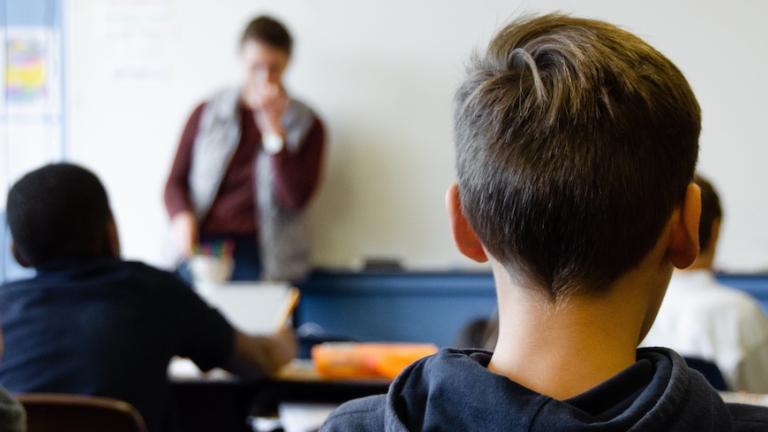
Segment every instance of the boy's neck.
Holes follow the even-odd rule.
[[[554,302],[530,289],[512,286],[511,281],[496,272],[499,297],[499,336],[489,369],[539,393],[561,400],[578,395],[600,384],[632,365],[636,360],[636,348],[652,323],[658,306],[648,293],[648,289],[658,289],[658,281],[644,280],[654,286],[643,286],[635,276],[623,278],[608,290],[607,294],[574,296],[565,300]],[[653,307],[653,313],[649,315],[648,309]]]

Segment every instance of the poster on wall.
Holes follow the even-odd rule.
[[[3,71],[3,87],[0,96],[0,112],[12,118],[16,116],[38,118],[46,117],[51,118],[57,116],[60,110],[60,72],[57,57],[58,45],[54,31],[45,27],[8,27],[4,39],[0,45],[0,65]]]
[[[62,151],[61,74],[61,64],[58,54],[59,48],[57,30],[43,26],[7,26],[0,35],[0,207],[1,211],[9,185],[24,172],[61,156]]]

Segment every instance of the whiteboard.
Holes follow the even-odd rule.
[[[768,268],[768,202],[761,190],[768,182],[768,148],[763,126],[768,118],[768,87],[764,81],[768,64],[768,26],[764,25],[768,2],[743,0],[730,2],[693,0],[636,2],[604,0],[472,1],[225,0],[146,0],[139,2],[120,0],[67,0],[66,33],[69,156],[97,171],[106,182],[118,220],[126,256],[161,263],[167,239],[167,223],[162,203],[162,188],[183,125],[193,106],[215,89],[238,81],[236,41],[245,22],[256,13],[268,12],[287,22],[298,44],[288,79],[289,89],[315,107],[327,124],[330,141],[324,180],[311,209],[315,265],[352,268],[367,256],[398,258],[410,268],[435,269],[472,266],[452,247],[444,205],[444,191],[454,177],[451,120],[451,99],[471,49],[483,46],[500,25],[519,13],[556,10],[609,20],[637,33],[670,57],[688,77],[703,108],[700,167],[721,190],[726,211],[719,267],[736,272]]]

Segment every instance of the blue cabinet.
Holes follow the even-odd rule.
[[[315,271],[302,286],[302,299],[297,313],[298,323],[314,322],[331,335],[348,337],[361,341],[390,341],[431,342],[441,346],[452,346],[461,328],[473,319],[488,316],[496,310],[496,302],[493,279],[491,273],[454,271],[438,272],[372,272],[330,271]],[[717,275],[722,283],[745,291],[757,298],[768,313],[768,275],[724,275]]]

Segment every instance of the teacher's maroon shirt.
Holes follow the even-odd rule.
[[[200,226],[200,234],[250,235],[257,234],[254,183],[256,166],[255,158],[262,144],[261,133],[256,124],[253,111],[240,103],[238,109],[241,127],[241,139],[224,176],[213,204]],[[283,150],[272,157],[275,174],[276,197],[284,208],[301,209],[307,204],[318,184],[324,147],[324,129],[320,120],[316,117],[298,153],[293,154]],[[189,191],[189,177],[194,143],[205,102],[194,110],[185,126],[165,189],[164,195],[167,212],[171,218],[181,211],[192,210]]]

